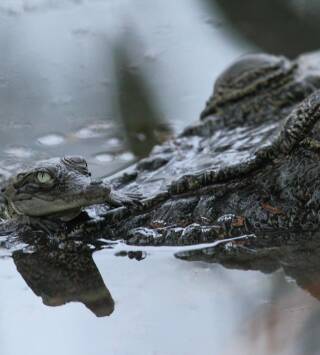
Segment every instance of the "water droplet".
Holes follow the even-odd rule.
[[[58,145],[64,142],[65,139],[64,138],[62,135],[54,134],[49,134],[38,138],[37,140],[40,144],[49,146],[53,146]]]

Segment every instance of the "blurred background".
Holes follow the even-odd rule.
[[[166,139],[197,119],[211,91],[215,78],[229,63],[245,53],[264,51],[283,54],[293,57],[302,52],[316,49],[318,44],[320,2],[313,0],[241,0],[180,0],[163,2],[158,0],[0,0],[0,138],[1,142],[0,161],[0,173],[4,178],[23,163],[44,158],[69,154],[81,154],[87,158],[95,175],[108,175],[147,155],[154,145]]]
[[[154,145],[166,139],[197,119],[211,90],[215,78],[229,63],[245,53],[264,51],[283,54],[293,57],[302,52],[316,49],[318,44],[320,2],[313,0],[190,0],[164,1],[156,0],[0,0],[0,138],[1,142],[0,161],[0,174],[5,177],[25,162],[69,154],[81,154],[87,158],[95,175],[108,175],[132,163],[136,159],[147,155]]]

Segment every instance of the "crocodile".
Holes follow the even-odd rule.
[[[242,57],[229,66],[216,80],[213,91],[198,122],[186,128],[175,138],[155,147],[148,157],[141,160],[135,165],[107,179],[92,182],[85,159],[78,157],[70,157],[42,162],[10,179],[3,189],[6,215],[11,220],[19,221],[27,219],[29,223],[57,227],[60,223],[71,237],[121,239],[133,245],[199,245],[229,238],[249,235],[250,242],[266,244],[277,242],[277,238],[267,237],[275,233],[294,231],[304,232],[316,230],[320,223],[319,205],[320,199],[319,173],[320,141],[319,121],[320,115],[320,53],[305,54],[292,61],[284,57],[265,54],[253,54]],[[81,219],[83,210],[88,218]]]
[[[2,195],[4,202],[1,215],[5,218],[16,221],[21,223],[39,226],[49,231],[58,228],[61,223],[73,220],[81,214],[82,208],[89,205],[106,203],[111,207],[127,206],[132,207],[140,205],[139,196],[135,194],[122,194],[113,190],[111,184],[97,180],[92,180],[86,160],[79,156],[69,156],[62,158],[54,158],[44,161],[38,162],[33,166],[23,170],[14,176],[10,178],[2,188]]]

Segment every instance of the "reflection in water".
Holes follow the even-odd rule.
[[[139,261],[143,260],[145,259],[147,255],[145,252],[141,251],[137,250],[139,251],[128,250],[130,251],[121,250],[123,251],[117,252],[116,251],[115,256],[124,257],[128,257],[129,259],[133,259]]]
[[[203,354],[234,354],[234,349],[240,347],[239,342],[244,341],[243,350],[236,354],[265,354],[280,353],[280,349],[290,346],[289,342],[284,345],[283,336],[289,326],[302,349],[301,353],[308,354],[304,349],[313,348],[315,340],[308,340],[308,334],[318,327],[319,321],[319,309],[301,297],[293,283],[285,280],[282,272],[274,272],[280,268],[301,287],[320,300],[319,284],[320,278],[319,263],[320,241],[309,235],[297,235],[295,241],[291,235],[290,240],[273,242],[272,238],[240,244],[219,245],[198,257],[194,254],[189,259],[220,263],[226,267],[247,270],[258,270],[273,275],[260,277],[247,273],[238,273],[226,272],[221,268],[205,263],[186,263],[167,257],[158,257],[165,252],[162,248],[140,248],[121,244],[97,253],[97,261],[99,268],[117,296],[118,304],[116,315],[101,327],[103,333],[108,328],[110,338],[119,336],[115,329],[120,328],[122,333],[128,331],[132,335],[128,341],[131,345],[136,336],[141,339],[141,332],[156,324],[165,329],[168,322],[174,321],[175,327],[184,329],[185,317],[191,321],[187,324],[192,334],[201,322],[200,332],[218,332],[215,338],[232,334],[237,330],[228,343],[221,344],[221,349],[230,348],[230,352],[209,352],[206,343],[202,344]],[[114,309],[114,302],[102,279],[89,251],[84,241],[78,249],[71,249],[72,244],[58,247],[35,244],[36,252],[14,251],[12,257],[18,271],[34,293],[42,298],[44,305],[56,306],[71,302],[81,302],[97,316],[110,315]],[[216,330],[216,322],[221,322],[222,332]],[[259,283],[247,281],[253,278],[262,279]],[[175,248],[167,248],[165,253],[172,254]],[[80,309],[74,308],[77,317],[82,315]],[[132,330],[127,324],[137,324],[137,329]],[[142,262],[132,262],[127,259],[140,260],[146,258],[148,252],[148,257]],[[96,329],[92,328],[91,336],[95,337]],[[261,349],[260,338],[266,341]],[[155,343],[156,349],[161,349],[160,343]],[[118,354],[132,354],[124,351]],[[283,354],[297,354],[289,351]],[[290,322],[292,313],[295,320]],[[249,348],[257,351],[246,352]],[[246,278],[246,286],[241,285]],[[221,291],[226,286],[225,294]],[[185,352],[190,355],[195,352]],[[170,327],[166,331],[171,332]]]
[[[303,50],[309,50],[318,46],[316,33],[320,32],[317,11],[301,16],[307,10],[306,1],[272,0],[216,0],[234,27],[251,41],[247,44],[239,41],[240,35],[228,38],[224,19],[218,18],[219,27],[210,26],[207,11],[198,11],[199,1],[180,2],[146,1],[35,0],[9,1],[0,4],[0,48],[3,55],[0,64],[1,132],[0,173],[5,177],[25,162],[65,154],[83,154],[89,158],[96,175],[104,175],[117,170],[133,158],[127,151],[114,118],[121,117],[130,144],[136,156],[144,156],[159,139],[153,132],[163,122],[162,114],[180,128],[196,118],[203,105],[215,76],[233,59],[241,54],[255,49],[248,44],[253,43],[266,50],[294,55]],[[290,322],[289,312],[279,310],[296,290],[288,286],[282,278],[259,278],[260,284],[251,283],[254,273],[221,272],[221,278],[214,273],[217,268],[165,258],[160,259],[158,250],[143,263],[124,264],[128,258],[145,258],[145,253],[118,253],[124,258],[102,258],[100,271],[111,270],[106,280],[121,302],[116,316],[104,323],[89,319],[76,308],[64,307],[64,312],[49,312],[34,304],[32,325],[24,326],[30,315],[29,302],[20,287],[10,288],[20,278],[2,272],[6,261],[2,260],[1,279],[6,291],[1,301],[4,306],[1,313],[1,354],[42,354],[44,349],[51,354],[114,354],[222,354],[226,346],[233,344],[229,354],[240,353],[233,334],[249,325],[252,337],[242,353],[248,355],[259,333],[270,334],[266,348],[272,352],[276,336],[283,337],[288,328],[282,325],[300,325],[301,334],[297,333],[298,354],[316,354],[319,348],[316,333],[319,328],[319,312],[315,307]],[[55,306],[70,302],[81,302],[97,316],[110,315],[114,308],[114,302],[93,261],[91,253],[41,249],[31,253],[13,251],[13,259],[19,272],[35,294],[39,295],[45,304]],[[247,256],[241,260],[209,257],[201,260],[218,262],[229,267],[270,272],[281,268],[301,286],[319,300],[318,248],[306,243],[306,247],[282,246],[270,249],[247,248]],[[137,45],[138,55],[131,50],[137,41],[126,33],[122,36],[128,13],[134,20],[147,50]],[[269,308],[258,302],[268,299],[268,285],[274,281],[275,305]],[[113,110],[114,96],[118,99],[120,113]],[[294,13],[295,4],[301,3],[301,11]],[[237,312],[247,316],[238,322]],[[151,81],[156,94],[149,93]],[[275,293],[284,288],[288,289],[286,294]],[[118,341],[125,334],[129,334],[123,342]],[[126,280],[120,283],[121,275],[126,275]],[[300,304],[291,307],[295,313]],[[113,83],[113,70],[117,79]],[[255,303],[258,315],[253,312]],[[23,325],[10,327],[11,323]],[[114,46],[115,38],[121,39]]]
[[[320,234],[316,233],[288,233],[284,235],[280,234],[248,237],[219,244],[215,247],[180,252],[176,253],[176,257],[184,260],[193,261],[203,261],[211,263],[219,263],[228,268],[244,270],[257,270],[266,273],[272,273],[282,268],[286,275],[296,281],[297,285],[307,291],[320,301]]]
[[[319,342],[317,335],[319,330],[320,312],[320,306],[311,306],[312,303],[303,301],[303,296],[294,291],[294,283],[320,302],[320,233],[291,233],[259,236],[252,238],[223,243],[211,248],[180,252],[175,255],[179,258],[190,261],[203,261],[209,263],[218,263],[229,269],[260,271],[266,274],[273,273],[270,294],[271,302],[267,307],[261,304],[257,313],[252,314],[242,332],[233,342],[228,351],[222,354],[234,355],[234,348],[237,347],[237,354],[318,354]]]
[[[92,253],[89,251],[80,251],[46,250],[43,249],[32,253],[25,252],[21,250],[14,252],[12,256],[18,271],[28,285],[36,295],[41,297],[44,304],[50,306],[58,306],[63,305],[69,302],[81,302],[98,317],[110,316],[114,309],[114,301],[101,276],[92,258]]]

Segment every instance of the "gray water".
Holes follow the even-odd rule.
[[[109,175],[127,166],[146,154],[153,146],[197,119],[211,90],[215,78],[233,60],[246,53],[264,50],[263,41],[256,41],[240,31],[214,1],[185,0],[169,1],[151,0],[2,0],[0,4],[0,140],[0,172],[4,179],[25,164],[44,158],[72,154],[82,155],[88,159],[90,168],[95,176]],[[4,250],[0,263],[0,355],[75,354],[163,355],[280,354],[318,354],[318,343],[315,330],[319,330],[319,302],[280,270],[272,274],[263,274],[257,271],[228,270],[219,265],[177,260],[170,249],[149,248],[145,259],[140,261],[115,256],[116,249],[107,249],[94,253],[94,261],[115,303],[113,312],[109,316],[99,317],[81,302],[69,302],[49,297],[44,290],[36,295],[20,274],[12,258]],[[300,50],[282,45],[291,55]],[[301,10],[303,2],[289,2]]]

